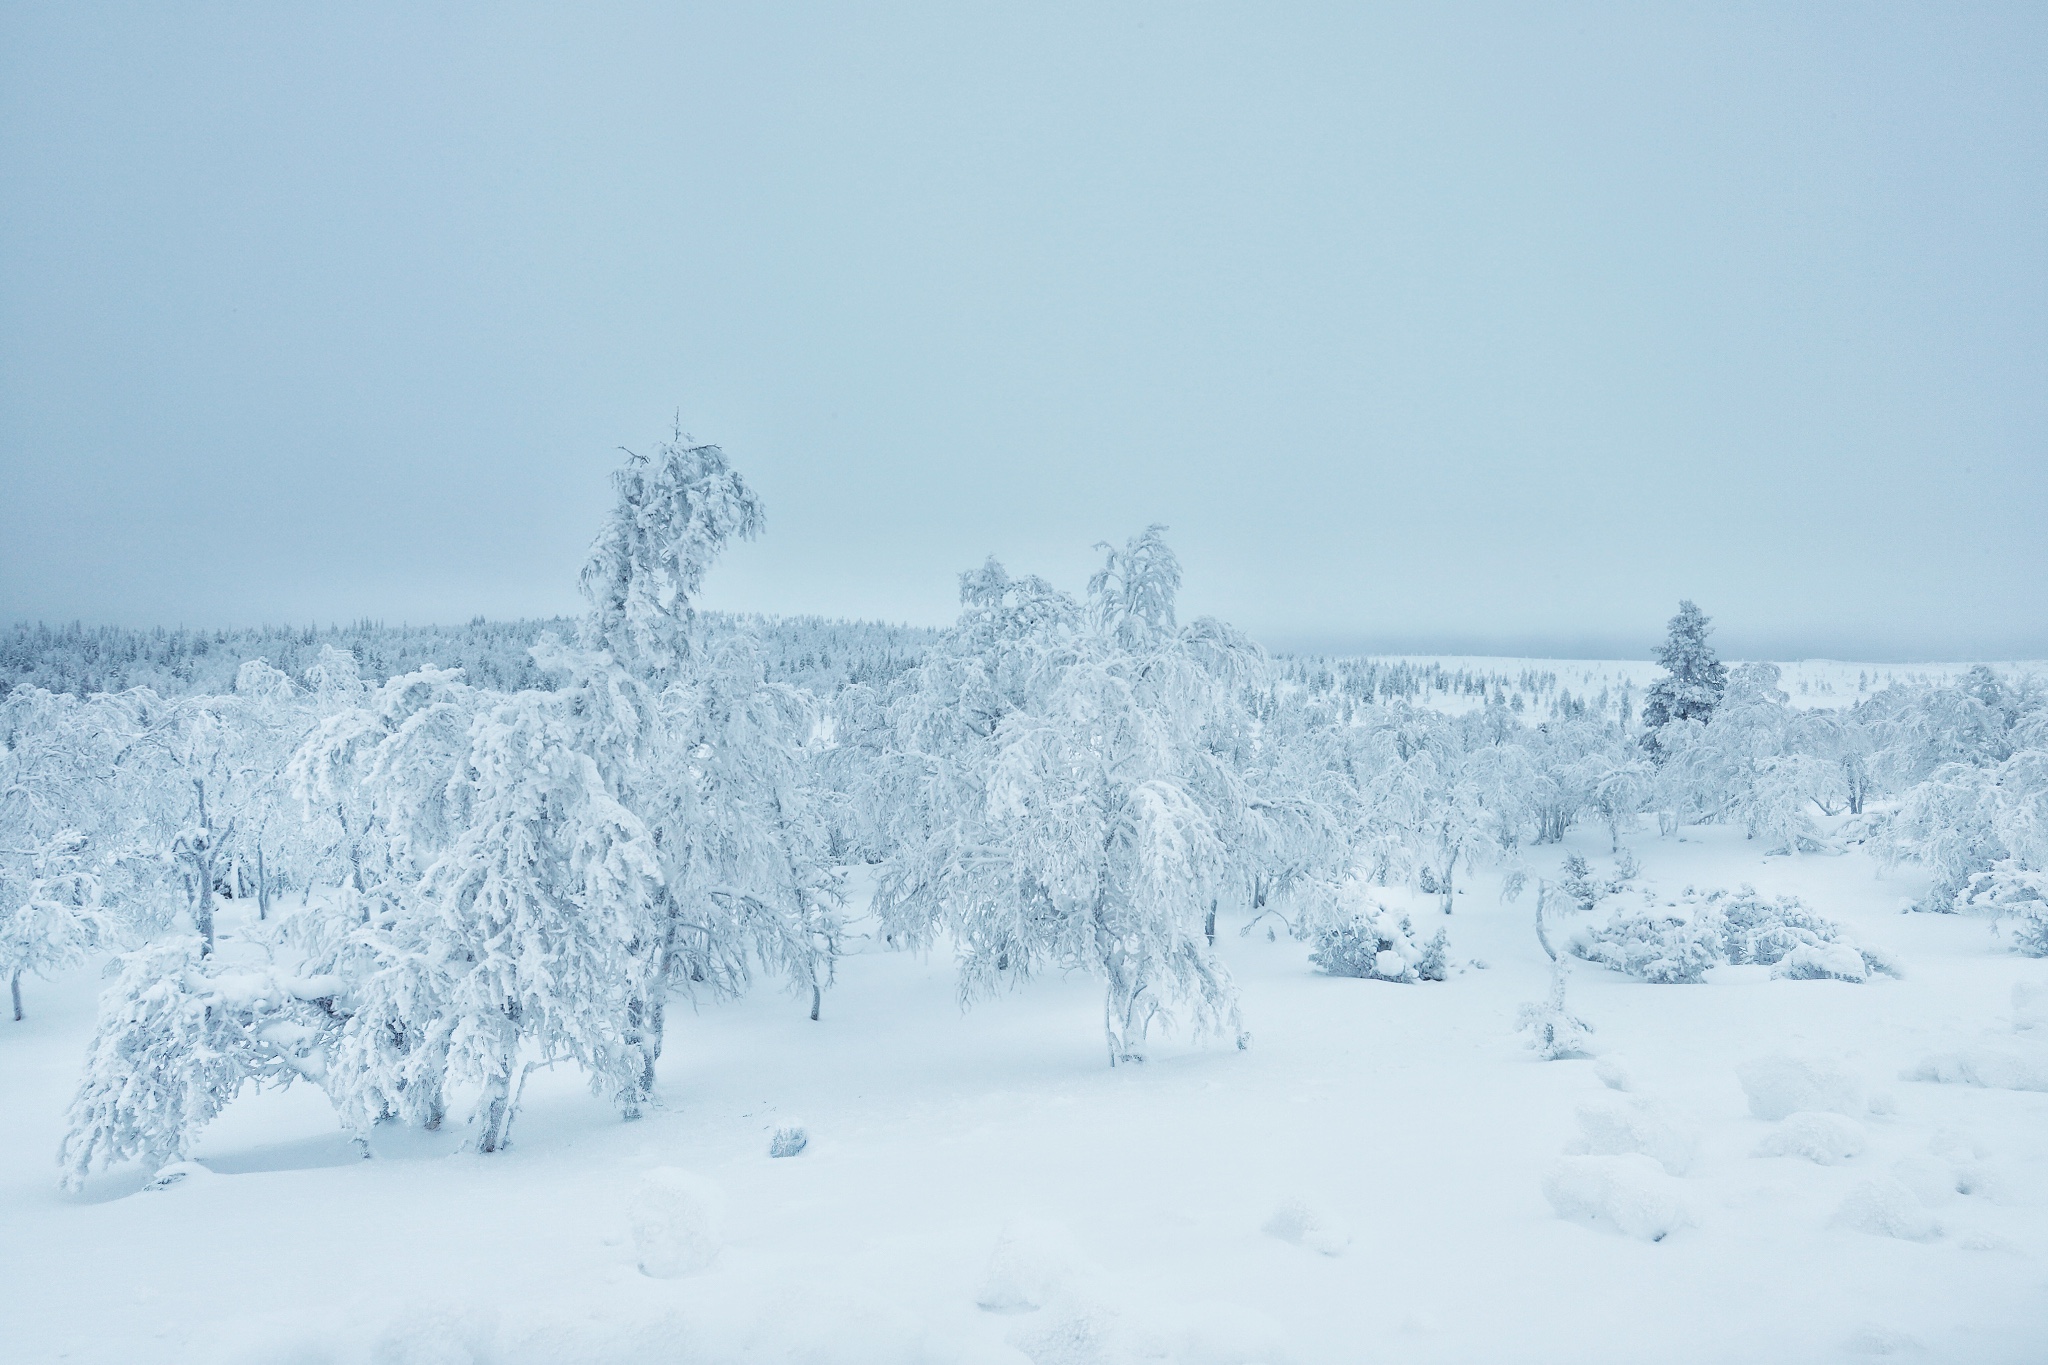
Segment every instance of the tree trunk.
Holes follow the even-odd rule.
[[[642,1059],[621,1089],[619,1099],[622,1120],[629,1122],[637,1120],[642,1116],[643,1088],[648,1069],[645,1062],[646,1052],[643,1027],[645,1008],[643,999],[637,995],[628,1002],[625,1038],[625,1043],[631,1055]]]
[[[504,1060],[506,1069],[493,1076],[485,1083],[481,1130],[478,1141],[478,1152],[487,1154],[499,1151],[505,1144],[510,1118],[510,1058]]]
[[[193,912],[195,926],[202,938],[202,957],[211,955],[215,945],[213,901],[214,859],[213,832],[206,807],[204,779],[194,779],[198,812],[198,824],[202,837],[201,845],[191,852],[191,874],[195,882]]]
[[[1213,948],[1216,940],[1216,927],[1217,903],[1213,898],[1205,919],[1205,932],[1208,946]]]
[[[270,887],[267,879],[263,847],[259,839],[255,851],[257,886],[257,898],[260,921],[266,921],[270,902]]]
[[[13,1018],[15,1022],[22,1022],[24,1018],[21,990],[21,973],[19,969],[11,973],[10,987],[13,1010]]]
[[[815,1022],[819,1021],[821,1005],[821,991],[819,985],[814,981],[812,985],[812,997],[809,1017],[810,1021]]]

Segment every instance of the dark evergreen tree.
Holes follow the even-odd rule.
[[[1726,669],[1707,642],[1711,621],[1691,600],[1683,600],[1678,613],[1669,621],[1667,637],[1658,654],[1658,661],[1668,674],[1654,683],[1645,695],[1642,716],[1653,748],[1655,732],[1671,720],[1708,721],[1719,704],[1726,689]]]

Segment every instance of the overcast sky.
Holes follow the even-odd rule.
[[[722,445],[767,501],[768,533],[715,572],[709,605],[942,623],[954,614],[956,574],[991,554],[1079,590],[1099,541],[1165,522],[1187,570],[1183,612],[1220,614],[1272,646],[1642,655],[1683,595],[1714,614],[1726,653],[1888,658],[2048,655],[2048,5],[1197,6],[603,6],[7,5],[0,49],[0,619],[217,625],[380,618],[418,622],[565,612],[621,446],[651,447],[673,422]]]

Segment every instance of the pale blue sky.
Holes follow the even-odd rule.
[[[652,444],[677,410],[764,492],[770,530],[716,573],[712,605],[944,622],[958,573],[990,553],[1078,588],[1096,541],[1165,521],[1188,571],[1184,608],[1226,616],[1271,645],[1642,654],[1682,594],[1714,613],[1729,652],[1885,657],[2048,654],[2048,6],[985,6],[325,7],[257,5],[6,6],[0,57],[0,618],[207,625],[567,611],[618,446]]]

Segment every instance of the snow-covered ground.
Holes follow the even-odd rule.
[[[508,1153],[483,1158],[456,1150],[462,1136],[395,1133],[359,1160],[314,1088],[245,1098],[206,1134],[191,1175],[157,1190],[130,1169],[60,1194],[51,1158],[92,1020],[95,978],[28,984],[28,1022],[0,1025],[0,1355],[9,1361],[375,1362],[774,1361],[1816,1361],[1868,1353],[1972,1363],[2048,1357],[2048,1021],[2016,1029],[2048,1008],[2048,962],[2004,954],[1980,920],[1898,913],[1917,879],[1878,876],[1866,854],[1768,858],[1728,828],[1660,840],[1646,824],[1633,845],[1659,890],[1739,885],[1798,895],[1904,965],[1900,981],[1772,981],[1766,968],[1718,968],[1702,986],[1650,986],[1574,963],[1570,1005],[1595,1026],[1595,1059],[1539,1062],[1512,1033],[1518,1004],[1543,996],[1550,969],[1531,929],[1531,896],[1503,904],[1497,876],[1476,876],[1450,919],[1454,972],[1441,986],[1326,978],[1309,968],[1303,944],[1225,929],[1252,1045],[1162,1046],[1146,1066],[1106,1067],[1094,985],[1047,980],[962,1014],[946,961],[868,950],[846,959],[819,1023],[774,989],[679,1020],[663,1070],[664,1108],[628,1126],[569,1075],[534,1077]],[[1738,1071],[1770,1056],[1803,1060],[1812,1093],[1780,1098],[1785,1076],[1757,1071],[1760,1100],[1850,1113],[1777,1122],[1755,1116]],[[1574,849],[1607,866],[1605,834],[1581,831],[1530,858],[1536,873]],[[799,1156],[769,1159],[772,1130],[798,1122],[810,1137]]]

